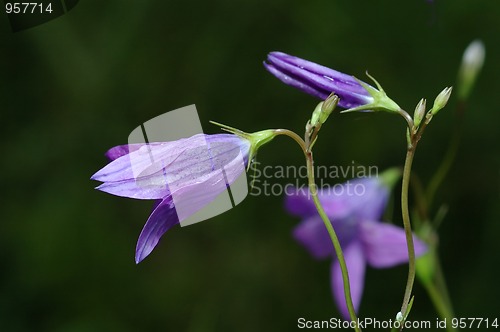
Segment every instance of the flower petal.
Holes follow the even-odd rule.
[[[174,205],[170,196],[168,196],[159,204],[155,208],[144,226],[137,243],[135,257],[136,264],[140,262],[151,253],[165,232],[175,225],[179,223]]]
[[[283,82],[322,99],[325,99],[332,91],[340,97],[339,106],[343,108],[349,108],[356,107],[370,103],[373,99],[365,88],[353,77],[315,63],[280,52],[272,52],[268,54],[267,61],[264,65],[270,72]]]
[[[314,216],[305,220],[293,229],[293,235],[294,239],[305,247],[314,258],[321,259],[331,256],[334,252],[333,244],[332,243],[327,230],[322,220],[319,216]]]
[[[173,191],[161,201],[154,210],[145,225],[138,240],[136,252],[136,263],[142,261],[155,247],[163,234],[174,225],[182,222],[191,217],[215,200],[222,194],[227,192],[227,185],[232,184],[245,170],[241,157],[239,160],[234,160],[224,167],[224,174],[220,170],[207,175],[196,182]],[[225,208],[219,204],[215,210],[206,210],[201,218],[205,220],[225,211],[220,210]],[[226,200],[226,210],[232,207],[228,196]],[[193,223],[201,219],[197,219]]]
[[[122,145],[116,146],[108,150],[105,154],[106,157],[111,161],[112,161],[130,153],[140,148],[146,144],[128,144],[126,145]]]
[[[276,67],[273,64],[264,62],[263,64],[266,69],[272,74],[284,83],[295,88],[322,100],[325,100],[330,94],[326,91],[315,88],[309,84],[303,82],[287,73],[281,71]]]
[[[313,201],[310,195],[308,187],[294,187],[288,188],[285,192],[285,197],[284,206],[286,211],[292,215],[297,216],[304,218],[307,218],[316,214],[318,214]]]
[[[207,135],[199,134],[186,139],[164,143],[154,143],[141,146],[136,150],[113,161],[95,174],[92,179],[105,182],[96,189],[115,195],[139,199],[161,199],[172,192],[189,185],[205,181],[216,171],[221,169],[240,156],[239,163],[244,164],[248,155],[250,144],[247,140],[231,134]],[[113,152],[114,155],[123,152],[123,147]]]
[[[112,182],[106,182],[94,188],[113,195],[137,199],[162,199],[171,193],[164,177],[153,175],[147,177],[143,177],[133,180],[135,179]]]
[[[293,235],[294,239],[305,247],[314,258],[321,259],[334,255],[334,248],[330,236],[322,219],[317,215],[315,215],[306,219],[294,228]],[[331,222],[335,230],[340,243],[343,247],[349,245],[356,235],[357,230],[355,220],[348,218],[344,219],[331,219]]]
[[[372,267],[381,268],[390,267],[399,264],[404,263],[408,261],[408,256],[405,232],[402,228],[390,224],[372,221],[364,221],[359,224],[359,236],[362,242],[364,252],[368,262]],[[413,236],[415,252],[417,257],[425,253],[428,247],[415,236]]]
[[[341,219],[350,216],[355,216],[362,219],[378,219],[382,214],[389,196],[389,189],[377,178],[358,178],[360,179],[349,180],[342,184],[337,184],[334,186],[318,190],[318,196],[328,216],[334,219]],[[293,215],[297,215],[305,218],[317,213],[315,207],[313,200],[307,188],[287,188],[285,200],[285,209]]]
[[[361,244],[356,241],[352,241],[347,247],[343,249],[344,256],[347,266],[351,291],[351,295],[355,311],[358,312],[364,287],[364,279],[366,264]],[[334,299],[342,317],[346,320],[350,320],[350,318],[346,303],[344,292],[344,286],[341,269],[339,262],[335,259],[331,265],[331,285]]]

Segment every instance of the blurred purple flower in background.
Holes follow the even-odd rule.
[[[332,92],[340,97],[339,107],[347,109],[361,106],[373,103],[374,99],[370,94],[354,77],[306,60],[280,52],[270,52],[264,64],[265,68],[284,83],[316,97],[320,99],[325,100]]]
[[[320,200],[335,229],[342,247],[348,269],[352,299],[356,311],[358,311],[364,287],[364,279],[366,264],[376,268],[385,268],[394,266],[408,261],[407,245],[404,230],[399,227],[389,224],[380,221],[390,193],[390,185],[394,180],[387,181],[384,179],[397,179],[399,175],[394,177],[395,170],[390,170],[383,173],[381,178],[365,178],[348,181],[343,185],[342,190],[325,189],[318,192]],[[341,269],[327,230],[314,205],[312,199],[307,192],[298,190],[293,193],[288,192],[285,202],[285,208],[290,214],[300,216],[303,220],[293,231],[294,238],[308,250],[313,257],[317,259],[332,258],[331,271],[331,285],[334,299],[343,318],[349,320],[349,315],[345,301]],[[426,250],[425,244],[414,237],[414,243],[416,255],[422,255]]]
[[[114,147],[105,154],[112,161],[93,175],[91,179],[103,182],[97,189],[114,195],[138,199],[148,199],[157,200],[153,210],[140,235],[137,244],[135,258],[137,264],[151,253],[164,233],[180,222],[179,218],[190,217],[177,215],[173,197],[188,207],[191,214],[195,213],[211,202],[241,175],[245,170],[242,160],[247,163],[251,145],[249,140],[233,134],[221,134],[211,135],[199,134],[188,138],[163,143],[133,144]],[[220,177],[222,170],[225,178]]]

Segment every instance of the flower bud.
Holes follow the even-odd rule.
[[[436,115],[438,111],[445,107],[448,101],[452,91],[452,87],[446,87],[444,90],[439,93],[434,102],[434,104],[432,110],[432,115]]]
[[[426,109],[426,99],[422,98],[417,105],[414,112],[414,127],[417,128],[420,124],[424,116]]]
[[[316,127],[319,123],[320,125],[320,116],[324,102],[323,101],[319,103],[314,110],[311,117],[310,122],[311,127]]]
[[[469,44],[469,45],[464,52],[461,65],[459,70],[458,79],[458,97],[463,100],[467,99],[475,83],[477,76],[481,70],[483,66],[485,57],[485,51],[484,44],[480,40],[476,40]]]

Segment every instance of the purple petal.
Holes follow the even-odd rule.
[[[135,260],[137,264],[150,254],[157,244],[165,232],[175,225],[179,223],[174,205],[170,196],[164,199],[161,203],[157,205],[148,219],[139,237],[136,248]]]
[[[202,220],[205,220],[210,218],[232,208],[231,202],[227,188],[243,175],[244,179],[245,168],[244,162],[241,157],[235,159],[227,164],[223,169],[217,169],[206,175],[198,177],[197,179],[172,192],[173,199],[178,215],[180,222],[183,222],[202,209],[203,209],[203,217],[197,216],[193,217],[187,224]],[[214,206],[207,207],[208,204],[216,200],[221,194],[223,199],[218,201]],[[235,201],[235,205],[240,202],[236,197],[242,193],[233,192]],[[245,191],[247,185],[245,181]]]
[[[350,216],[354,216],[360,219],[379,219],[383,212],[389,196],[389,190],[378,178],[362,178],[352,180],[327,188],[318,190],[318,196],[328,216],[334,219],[342,219]],[[300,216],[304,218],[317,214],[313,200],[307,188],[290,188],[286,191],[285,204],[285,208],[290,214]]]
[[[321,218],[317,215],[315,215],[306,219],[294,228],[293,235],[294,239],[306,248],[313,257],[317,259],[322,259],[332,255],[334,255],[334,248],[329,234]],[[350,242],[355,238],[357,229],[354,220],[346,219],[332,219],[331,221],[340,242],[342,246],[348,246]]]
[[[267,61],[264,65],[269,71],[284,83],[290,85],[319,98],[324,99],[332,92],[336,93],[340,98],[339,106],[343,108],[350,108],[364,105],[373,101],[373,99],[366,90],[353,77],[309,61],[305,60],[280,52],[272,52],[268,54]]]
[[[106,182],[96,187],[95,189],[117,196],[138,199],[155,199],[160,200],[171,194],[166,180],[163,176],[151,175],[152,176],[142,177],[135,179],[111,182]]]
[[[246,160],[250,146],[248,141],[237,136],[228,134],[210,135],[199,134],[186,139],[163,143],[154,143],[142,146],[138,149],[113,161],[95,174],[92,179],[105,182],[96,189],[120,196],[141,199],[161,199],[171,192],[183,187],[203,181],[212,176],[214,171],[219,170],[236,159],[240,155]]]
[[[242,160],[234,160],[224,167],[225,174],[220,170],[212,172],[183,187],[171,192],[156,208],[146,223],[138,241],[136,252],[136,261],[137,263],[149,255],[156,245],[163,234],[174,225],[184,221],[192,216],[204,208],[222,194],[227,193],[227,186],[234,182],[245,170]],[[204,214],[203,219],[207,219],[222,212],[219,205],[217,211],[209,211]],[[233,207],[228,203],[227,209]]]
[[[408,261],[408,256],[406,240],[404,229],[390,224],[372,221],[363,221],[359,226],[359,236],[362,242],[364,252],[368,262],[372,267],[381,268],[390,267],[399,264],[404,263]],[[413,236],[415,252],[417,257],[425,253],[428,247],[415,236]]]
[[[293,187],[287,189],[285,193],[285,198],[284,205],[285,209],[289,214],[300,217],[305,218],[315,215],[317,212],[313,201],[310,195],[308,187]]]
[[[317,215],[317,211],[312,197],[309,191],[308,187],[298,188],[292,187],[294,188],[288,188],[285,193],[285,210],[291,214],[297,216],[304,218],[307,218],[314,215]],[[332,191],[319,189],[318,194],[319,199],[328,216],[334,219],[341,219],[347,217],[352,211],[352,203],[349,203],[349,199],[344,199],[342,195],[338,195]]]
[[[349,278],[352,300],[355,311],[358,312],[361,301],[364,285],[364,279],[366,263],[360,243],[354,241],[343,249],[344,257],[346,262]],[[344,285],[340,265],[336,259],[332,262],[331,269],[331,285],[334,299],[342,317],[346,320],[350,320],[350,318],[346,303],[344,292]]]
[[[129,144],[127,145],[122,145],[116,146],[108,150],[105,154],[106,157],[111,161],[112,161],[130,153],[140,148],[146,144]]]
[[[359,178],[345,182],[340,195],[334,196],[330,195],[329,198],[333,208],[335,208],[334,202],[350,213],[355,214],[358,219],[379,219],[382,215],[388,200],[390,192],[388,188],[381,182],[379,178],[372,177],[370,178]]]
[[[319,216],[314,216],[307,219],[294,228],[293,233],[294,239],[305,247],[314,258],[321,259],[331,256],[333,254],[334,250],[330,237],[322,220]]]
[[[297,78],[283,72],[273,65],[268,63],[264,62],[264,67],[272,74],[284,83],[288,85],[298,89],[304,92],[320,99],[325,100],[329,96],[328,92],[324,90],[316,89],[312,86],[301,81]]]

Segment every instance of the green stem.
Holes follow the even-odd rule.
[[[411,170],[416,146],[416,142],[412,147],[408,148],[404,167],[402,185],[401,203],[402,211],[402,215],[406,238],[409,258],[408,271],[408,276],[401,310],[402,316],[406,316],[406,311],[408,307],[415,278],[415,253],[412,233],[408,203],[409,181],[410,183]]]
[[[328,232],[335,249],[336,255],[341,268],[343,280],[345,298],[350,317],[352,322],[358,322],[351,296],[350,285],[347,267],[340,243],[334,229],[319,200],[316,187],[314,174],[313,159],[312,153],[310,150],[306,155],[308,179],[308,183],[310,192],[317,210]],[[354,331],[362,331],[355,323],[354,326]]]
[[[353,327],[355,331],[361,332],[361,330],[357,324],[358,320],[355,312],[350,289],[350,285],[347,267],[340,243],[337,235],[318,197],[317,188],[315,183],[313,154],[308,148],[304,140],[295,133],[289,130],[283,129],[274,130],[277,135],[285,135],[290,137],[296,141],[303,151],[306,159],[308,179],[308,186],[316,208],[328,232],[336,253],[338,261],[340,265],[343,279],[344,291],[345,298],[351,321],[355,322]]]

